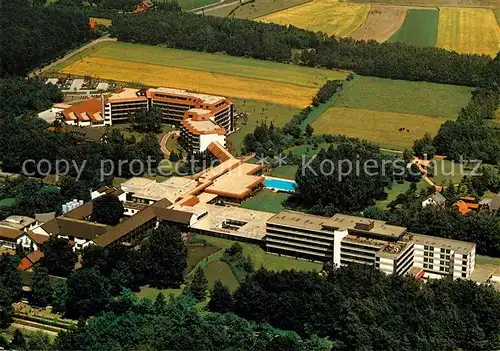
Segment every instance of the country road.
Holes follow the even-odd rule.
[[[208,5],[198,8],[189,11],[189,12],[193,12],[197,14],[201,14],[205,11],[209,12],[210,11],[214,10],[231,6],[237,5],[241,2],[237,1],[226,3],[220,0],[220,2],[213,4]]]
[[[83,46],[76,49],[68,53],[63,57],[59,59],[40,69],[37,69],[28,74],[28,77],[32,77],[42,73],[59,64],[80,53],[102,42],[117,41],[117,38],[110,38],[109,34],[92,41]]]

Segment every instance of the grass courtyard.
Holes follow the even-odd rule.
[[[288,270],[293,269],[302,271],[315,270],[320,271],[323,266],[319,263],[296,259],[288,257],[282,257],[275,255],[266,253],[260,246],[242,242],[238,242],[243,248],[243,254],[246,256],[250,256],[254,264],[256,269],[263,267],[269,270],[279,271],[280,270]],[[236,241],[204,235],[199,235],[197,236],[204,239],[208,242],[217,247],[224,249],[231,247]]]
[[[395,181],[394,181],[390,189],[385,189],[388,194],[387,199],[378,201],[376,202],[376,206],[382,209],[386,209],[390,202],[396,199],[398,195],[404,193],[409,190],[411,183],[406,181],[401,184]],[[426,189],[428,186],[426,182],[421,180],[421,181],[417,183],[417,194],[421,190]]]
[[[280,192],[275,192],[269,189],[263,189],[258,193],[254,196],[244,201],[241,205],[242,208],[277,213],[283,209],[282,202],[286,200],[290,195],[286,193]]]
[[[206,266],[204,269],[204,273],[208,283],[210,289],[213,288],[214,283],[219,279],[222,283],[222,284],[228,287],[233,293],[239,285],[239,284],[231,269],[230,265],[225,262],[219,261],[214,261]]]

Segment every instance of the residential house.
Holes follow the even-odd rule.
[[[442,193],[436,192],[425,198],[422,202],[422,206],[423,208],[429,205],[431,205],[436,206],[436,205],[440,206],[444,206],[446,203],[446,198],[441,194]]]

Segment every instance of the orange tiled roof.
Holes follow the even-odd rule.
[[[48,235],[44,235],[35,233],[32,231],[27,231],[26,233],[34,242],[38,244],[42,244],[47,241],[49,240],[50,236]]]
[[[102,121],[102,117],[100,117],[102,111],[101,100],[97,98],[93,98],[78,104],[70,107],[63,110],[62,113],[65,120],[69,121],[73,120],[76,121],[76,120],[84,122],[95,121]]]
[[[463,215],[464,215],[468,214],[471,210],[464,201],[460,200],[457,200],[453,205],[453,207],[457,207],[459,212]]]
[[[18,267],[19,270],[26,270],[30,268],[44,257],[44,253],[39,250],[37,250],[32,252],[28,255],[22,259]]]
[[[27,270],[33,266],[33,265],[27,257],[24,257],[21,261],[18,266],[18,269],[23,271]]]

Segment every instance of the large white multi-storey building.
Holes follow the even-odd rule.
[[[330,218],[305,214],[293,211],[282,211],[267,221],[266,228],[265,246],[268,252],[319,261],[325,261],[332,260],[335,265],[340,266],[356,263],[371,265],[388,274],[406,275],[412,268],[420,272],[424,277],[435,278],[451,275],[455,278],[469,278],[474,269],[475,263],[475,244],[466,242],[411,233],[407,232],[405,227],[393,226],[381,221],[346,215],[337,214]]]

